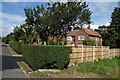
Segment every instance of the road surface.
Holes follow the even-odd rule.
[[[10,52],[5,44],[0,44],[0,49],[2,46],[2,53],[0,53],[0,58],[2,57],[2,59],[1,59],[0,60],[2,60],[2,74],[2,78],[27,78],[27,76],[20,68],[17,64],[18,61],[22,61],[22,57],[20,57],[12,56]]]

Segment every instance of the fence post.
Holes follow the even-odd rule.
[[[82,53],[81,60],[82,58],[81,62],[83,63],[83,45],[82,48]]]
[[[88,46],[86,49],[86,61],[87,63],[88,53]]]
[[[101,56],[103,60],[103,46],[101,46],[102,51],[101,49]]]
[[[93,46],[93,63],[95,59],[95,46]]]
[[[108,58],[110,59],[109,49],[109,45],[108,48]]]
[[[114,58],[115,56],[115,48],[114,50]]]

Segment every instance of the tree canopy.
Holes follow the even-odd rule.
[[[42,42],[46,42],[47,45],[48,43],[48,38],[49,36],[54,39],[54,37],[58,37],[57,38],[58,45],[64,35],[65,38],[67,34],[70,30],[71,32],[72,27],[70,27],[76,25],[74,24],[79,24],[82,28],[83,24],[91,24],[90,17],[92,13],[89,9],[88,6],[88,4],[84,1],[80,1],[82,2],[68,2],[64,3],[58,2],[50,2],[44,5],[37,6],[32,8],[26,8],[24,9],[26,17],[25,22],[26,23],[19,26],[16,26],[14,29],[14,34],[16,41],[22,40],[26,43],[33,43],[34,41],[34,39],[40,38]]]

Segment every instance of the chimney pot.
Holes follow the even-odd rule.
[[[90,25],[86,28],[89,29],[90,29]]]

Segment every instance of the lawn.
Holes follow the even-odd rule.
[[[105,59],[97,61],[91,62],[81,63],[77,63],[76,66],[71,66],[66,69],[62,70],[58,72],[44,72],[34,71],[30,74],[28,75],[33,78],[33,77],[35,78],[39,78],[37,77],[42,78],[46,77],[49,78],[120,78],[120,76],[118,76],[118,66],[120,66],[120,65],[117,64],[120,62],[120,57],[116,58],[110,59]]]

